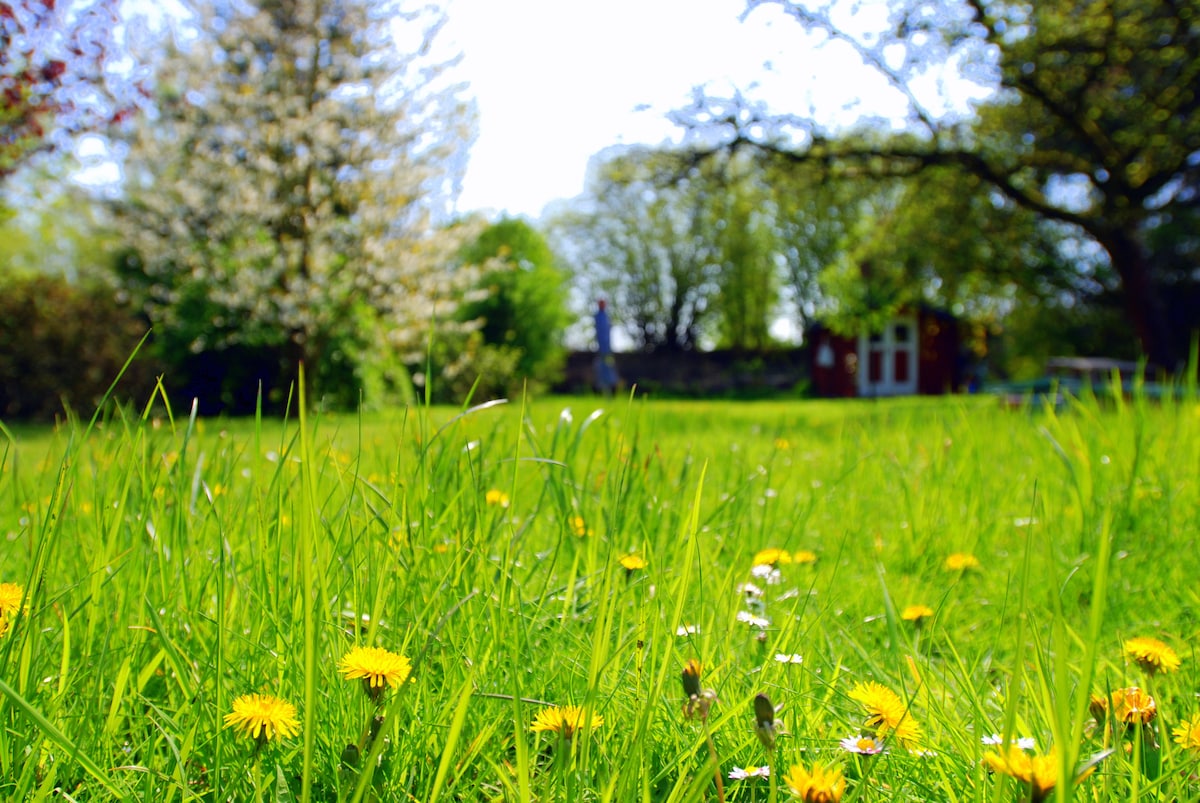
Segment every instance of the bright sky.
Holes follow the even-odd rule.
[[[442,44],[456,46],[465,56],[458,75],[469,82],[480,111],[479,137],[472,151],[459,208],[490,210],[538,218],[547,202],[581,194],[589,158],[607,146],[679,139],[680,131],[663,117],[668,110],[687,104],[694,86],[707,84],[716,95],[734,85],[744,89],[753,86],[780,111],[803,112],[811,106],[833,115],[881,80],[847,63],[832,64],[829,50],[815,57],[800,26],[775,7],[761,8],[739,23],[743,0],[448,0],[449,21]],[[887,4],[881,0],[857,2],[859,23],[879,19]],[[903,111],[897,104],[872,105],[871,112],[890,116]]]

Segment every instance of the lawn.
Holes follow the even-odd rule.
[[[759,403],[568,399],[290,420],[201,420],[124,410],[50,429],[4,429],[0,436],[0,791],[2,799],[528,801],[988,800],[1200,800],[1199,663],[1200,407],[1194,389],[1180,400],[1081,399],[1061,408],[1003,407],[993,399]]]

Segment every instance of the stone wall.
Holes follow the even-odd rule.
[[[727,351],[697,351],[648,353],[632,352],[615,354],[621,390],[626,391],[635,384],[639,392],[676,396],[767,395],[774,393],[800,390],[807,386],[809,375],[808,350],[801,348],[754,353]],[[576,394],[591,392],[593,388],[593,366],[595,354],[591,352],[574,352],[568,355],[563,380],[553,389],[557,392]]]

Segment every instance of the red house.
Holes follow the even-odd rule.
[[[960,352],[961,346],[957,321],[951,314],[928,307],[899,313],[881,331],[846,337],[837,335],[819,324],[809,331],[812,382],[816,395],[823,397],[874,397],[921,394],[932,395],[952,392],[962,383]]]

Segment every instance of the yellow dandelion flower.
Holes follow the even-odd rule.
[[[1010,745],[998,752],[988,751],[983,758],[984,764],[991,770],[1011,777],[1030,785],[1032,800],[1041,801],[1054,789],[1058,781],[1058,760],[1053,750],[1045,756],[1031,756],[1018,748]]]
[[[581,516],[576,515],[571,517],[569,522],[572,532],[578,537],[584,537],[593,535],[593,530],[587,526],[586,520]]]
[[[19,615],[24,594],[23,586],[13,583],[5,582],[0,584],[0,638],[6,634],[13,620]]]
[[[361,679],[365,691],[372,700],[379,702],[385,687],[396,687],[407,680],[411,672],[411,664],[408,658],[379,647],[355,646],[339,662],[339,671],[348,680]]]
[[[944,565],[947,571],[965,571],[979,569],[981,565],[978,559],[973,555],[969,553],[951,553],[945,560]]]
[[[912,716],[907,705],[897,694],[881,684],[874,682],[862,682],[855,685],[849,694],[850,698],[860,703],[868,715],[864,726],[873,729],[877,738],[884,739],[891,733],[907,747],[912,748],[918,744],[922,734],[920,725]]]
[[[753,559],[753,566],[760,566],[767,565],[772,566],[790,564],[792,561],[792,554],[785,550],[780,548],[766,548],[756,553]]]
[[[508,508],[510,501],[507,494],[497,489],[489,489],[485,495],[485,501],[488,506],[498,506],[504,508]]]
[[[1130,687],[1122,689],[1112,690],[1110,709],[1115,720],[1127,725],[1141,725],[1151,723],[1157,717],[1156,702],[1149,694],[1137,687]]]
[[[1183,748],[1195,751],[1200,751],[1200,714],[1196,714],[1189,719],[1184,721],[1172,731],[1175,743]]]
[[[799,550],[792,554],[792,560],[794,563],[803,565],[817,563],[818,557],[815,552],[808,550]]]
[[[636,553],[632,553],[622,556],[619,560],[620,565],[628,572],[632,572],[646,568],[649,563],[642,557]]]
[[[1135,662],[1145,671],[1152,676],[1159,672],[1168,673],[1179,668],[1180,660],[1174,650],[1162,641],[1149,637],[1135,637],[1125,641],[1123,645],[1124,655]]]
[[[693,658],[688,660],[681,674],[684,691],[686,697],[691,698],[697,697],[701,692],[700,683],[700,675],[703,667],[697,659]]]
[[[924,619],[934,616],[934,610],[927,605],[918,604],[905,607],[901,613],[901,620],[919,623]]]
[[[791,447],[789,442],[786,438],[778,437],[774,439],[774,445],[776,449],[782,451],[787,450]]]
[[[839,767],[824,767],[819,764],[815,764],[809,769],[801,765],[792,766],[789,771],[782,779],[794,796],[806,803],[839,803],[845,790],[845,779]]]
[[[597,714],[589,712],[581,706],[567,705],[569,706],[549,706],[538,712],[531,726],[531,732],[553,732],[559,734],[563,739],[570,740],[575,734],[586,727],[592,730],[596,729],[603,725],[603,717]]]
[[[299,732],[300,727],[295,706],[284,700],[270,695],[260,694],[250,694],[237,697],[232,704],[232,712],[224,716],[225,727],[232,727],[242,736],[255,740],[261,745],[272,739],[281,739],[293,737]]]

